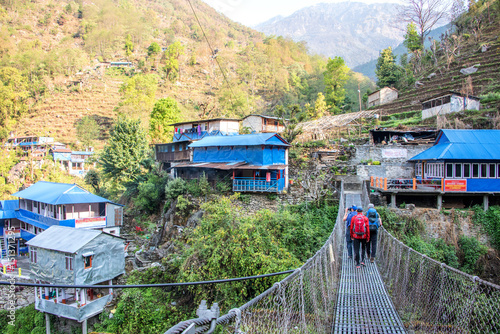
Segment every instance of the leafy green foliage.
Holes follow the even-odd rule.
[[[478,205],[473,207],[474,214],[473,218],[473,222],[477,225],[482,226],[484,230],[489,237],[494,248],[500,251],[500,206],[490,206],[485,213],[481,206]]]
[[[177,80],[179,69],[179,60],[178,62],[179,57],[185,53],[184,49],[185,49],[183,45],[178,41],[176,41],[168,46],[167,50],[166,50],[164,55],[165,61],[164,71],[166,72],[166,76],[172,81]]]
[[[201,177],[198,179],[194,179],[187,182],[186,187],[186,191],[190,194],[195,197],[205,196],[209,194],[211,190],[212,189],[207,177],[206,177],[205,173],[202,173]]]
[[[478,262],[479,258],[487,253],[488,249],[486,246],[481,244],[477,238],[471,237],[461,236],[458,242],[461,252],[463,255],[463,261],[462,265],[460,269],[470,274],[475,274],[479,272]]]
[[[6,334],[46,334],[45,319],[44,313],[35,310],[34,304],[15,310],[15,317],[14,326],[10,325],[11,320],[8,316],[10,311],[4,310],[0,310],[0,332]],[[56,317],[50,314],[51,329],[53,334],[61,334],[62,332],[58,331],[55,325]]]
[[[330,108],[331,112],[335,114],[339,113],[343,104],[345,97],[345,91],[344,86],[347,81],[349,77],[349,69],[341,57],[334,57],[333,59],[329,58],[324,76],[325,91],[326,103]]]
[[[2,67],[0,70],[0,139],[6,138],[14,120],[20,117],[27,109],[26,100],[28,97],[28,87],[26,78],[22,76],[20,71],[15,68],[9,67]]]
[[[396,63],[396,59],[392,52],[392,48],[388,47],[382,51],[377,61],[376,69],[377,83],[378,87],[385,87],[387,86],[394,87],[397,83],[401,76],[401,68]]]
[[[134,50],[134,46],[131,35],[129,34],[128,33],[125,39],[125,42],[124,49],[127,57],[131,56]]]
[[[455,249],[453,245],[447,245],[443,239],[432,239],[428,241],[424,240],[420,235],[415,235],[405,238],[404,242],[407,246],[412,248],[418,252],[422,253],[436,260],[444,263],[450,266],[455,268],[459,268],[459,264]]]
[[[179,195],[183,195],[187,193],[188,189],[188,186],[187,181],[178,177],[178,178],[168,181],[168,182],[165,188],[165,197],[168,199],[176,199]]]
[[[173,131],[173,127],[168,125],[179,121],[181,112],[178,106],[177,101],[172,98],[166,98],[162,99],[159,99],[155,104],[150,116],[149,127],[149,132],[152,139],[153,143],[169,143],[172,139]]]
[[[85,116],[77,122],[76,129],[77,137],[80,141],[85,147],[93,146],[94,141],[99,137],[100,133],[100,129],[99,125],[93,117],[89,116]]]
[[[152,109],[155,102],[155,96],[158,86],[158,76],[155,74],[137,74],[132,77],[127,79],[120,88],[120,92],[124,95],[119,105],[118,111],[122,114],[128,117],[147,117]]]
[[[147,171],[147,165],[151,157],[151,153],[146,134],[140,125],[139,121],[123,118],[119,118],[112,131],[110,139],[100,155],[99,164],[102,168],[105,177],[118,184],[123,184],[134,180]]]
[[[146,175],[146,179],[142,182],[137,185],[137,193],[133,200],[134,204],[139,210],[144,211],[148,213],[154,213],[160,211],[161,204],[165,197],[165,186],[167,182],[167,178],[165,175],[154,173],[150,173]]]
[[[407,26],[404,42],[403,42],[409,52],[421,51],[423,48],[420,37],[417,31],[415,23],[411,22]]]

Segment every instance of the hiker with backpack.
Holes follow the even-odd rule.
[[[356,209],[357,211],[357,207],[354,205],[351,207],[346,209],[343,219],[346,223],[345,235],[346,239],[346,243],[348,254],[348,259],[351,259],[353,254],[353,246],[351,237],[350,232],[350,225],[352,217],[353,217],[357,214]]]
[[[366,215],[369,221],[370,240],[367,244],[367,256],[370,260],[372,264],[375,260],[377,245],[377,233],[378,229],[382,224],[380,216],[374,207],[374,205],[370,203],[368,206],[368,210]]]
[[[366,251],[366,246],[370,239],[369,221],[367,217],[363,214],[363,210],[361,207],[357,207],[357,214],[351,219],[350,236],[353,241],[354,253],[354,257],[356,264],[356,268],[360,270],[360,264],[365,266],[364,262]],[[361,262],[359,252],[360,250],[361,245]]]

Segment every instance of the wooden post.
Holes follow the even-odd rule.
[[[372,175],[370,178],[370,186],[373,187],[374,187],[374,178]]]
[[[444,191],[444,178],[442,178],[441,181],[441,191]]]
[[[387,190],[387,178],[384,178],[384,190]]]
[[[416,190],[416,178],[413,178],[413,190]]]

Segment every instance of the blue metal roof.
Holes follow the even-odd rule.
[[[500,130],[455,130],[445,129],[440,131],[436,140],[433,146],[410,159],[410,161],[433,160],[500,160]]]
[[[282,138],[282,137],[275,133],[260,133],[256,134],[239,135],[229,136],[216,136],[206,137],[189,145],[189,147],[195,148],[196,147],[230,146],[252,146],[263,145],[286,146],[290,146],[287,141]]]
[[[0,219],[9,219],[16,218],[16,212],[15,210],[19,209],[19,201],[17,200],[4,200],[0,201]]]
[[[75,184],[56,183],[43,181],[40,181],[26,189],[13,194],[12,196],[14,196],[40,202],[53,205],[87,203],[100,203],[104,202],[111,203],[108,199],[95,195]]]

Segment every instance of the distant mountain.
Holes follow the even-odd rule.
[[[404,23],[394,21],[397,5],[389,3],[373,4],[368,4],[353,2],[338,3],[319,4],[302,9],[287,17],[276,17],[256,26],[255,29],[269,35],[279,35],[289,37],[296,41],[306,41],[311,52],[324,55],[330,57],[341,56],[351,68],[365,63],[378,57],[379,51],[389,46],[396,47],[404,40]]]
[[[357,66],[352,69],[353,71],[361,73],[375,81],[376,79],[375,71],[377,62],[378,55],[377,58],[373,59],[366,63]],[[428,36],[434,39],[438,40],[442,34],[446,32],[446,30],[450,29],[451,25],[447,23],[447,25],[437,28],[431,31]],[[400,58],[399,58],[402,54],[407,53],[407,50],[403,43],[402,43],[393,49],[393,53],[397,58],[398,63]],[[430,41],[426,39],[425,44],[426,48],[430,46]]]

